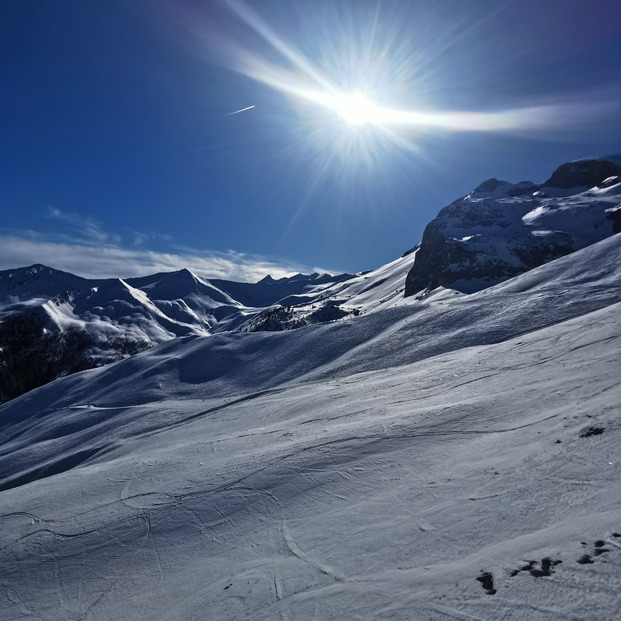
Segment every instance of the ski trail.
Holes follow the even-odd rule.
[[[338,582],[348,582],[348,578],[327,565],[311,558],[300,548],[291,534],[285,521],[283,520],[281,527],[283,537],[288,549],[295,557]]]

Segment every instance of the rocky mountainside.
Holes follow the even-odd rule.
[[[562,164],[545,183],[522,182],[514,184],[492,178],[481,184],[469,194],[446,207],[426,227],[414,264],[407,276],[405,290],[406,297],[444,285],[464,292],[472,292],[509,278],[601,240],[621,230],[621,166],[613,161],[590,159]]]

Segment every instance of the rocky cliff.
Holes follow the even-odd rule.
[[[405,297],[442,286],[447,286],[466,292],[471,292],[506,279],[601,240],[619,231],[621,227],[621,166],[613,161],[590,159],[562,164],[545,183],[522,182],[514,184],[492,178],[481,184],[469,194],[445,207],[426,228],[413,265],[406,278]]]

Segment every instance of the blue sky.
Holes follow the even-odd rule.
[[[332,2],[317,0],[208,1],[166,0],[6,0],[0,4],[0,111],[2,122],[0,181],[0,269],[40,262],[85,275],[128,276],[188,266],[203,275],[248,280],[317,268],[353,272],[379,267],[419,242],[425,226],[441,208],[491,176],[511,181],[543,181],[563,161],[621,151],[621,6],[617,0],[476,1]],[[385,115],[355,125],[335,100],[359,92]],[[421,111],[430,122],[410,120]],[[463,112],[478,113],[475,125]]]

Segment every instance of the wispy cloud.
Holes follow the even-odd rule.
[[[122,239],[120,235],[108,232],[104,229],[101,223],[90,217],[80,214],[63,211],[55,207],[48,207],[46,217],[55,221],[62,226],[63,231],[56,232],[54,236],[69,239],[79,239],[83,244],[106,245],[113,245],[121,243]]]
[[[158,241],[171,242],[172,238],[170,235],[158,233],[153,231],[145,232],[132,230],[128,230],[128,234],[130,238],[130,244],[134,247],[139,247],[150,241]]]
[[[0,270],[26,266],[38,263],[86,277],[96,278],[141,276],[157,272],[175,271],[186,268],[205,278],[220,278],[254,283],[267,275],[278,278],[301,272],[306,273],[323,270],[280,259],[243,253],[232,250],[220,251],[207,250],[176,244],[171,236],[153,231],[138,231],[128,228],[113,232],[108,231],[101,222],[88,214],[79,214],[49,206],[44,214],[47,224],[45,232],[32,229],[0,230]]]
[[[220,278],[246,282],[254,282],[269,274],[276,279],[300,272],[309,273],[317,269],[310,267],[230,250],[225,252],[204,252],[195,254],[179,252],[158,252],[140,248],[125,248],[114,246],[102,246],[44,241],[26,236],[0,235],[0,269],[8,269],[40,263],[85,277],[95,278],[140,276],[158,272],[174,271],[185,268],[205,278]]]

